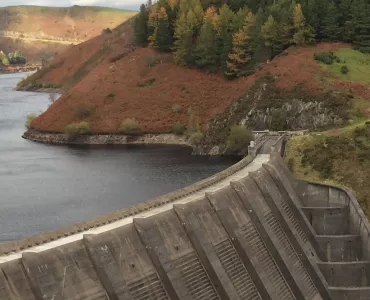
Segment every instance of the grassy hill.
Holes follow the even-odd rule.
[[[76,44],[90,39],[98,35],[106,28],[114,28],[137,13],[136,12],[109,8],[73,6],[74,7],[53,7],[31,6],[0,7],[0,49],[7,53],[16,50],[21,50],[28,57],[31,62],[40,62],[42,58],[50,59],[57,52],[61,52],[67,48],[72,44]]]
[[[370,194],[370,154],[370,91],[369,87],[370,79],[369,65],[370,61],[370,56],[348,48],[342,48],[334,53],[340,58],[340,62],[329,65],[320,65],[323,69],[327,70],[326,76],[321,77],[322,82],[333,86],[337,89],[346,89],[354,95],[354,103],[349,124],[345,126],[341,126],[320,132],[316,131],[306,136],[293,138],[288,142],[286,160],[293,171],[299,178],[316,181],[324,181],[350,188],[355,194],[366,214],[370,217],[370,206],[368,202]],[[348,74],[342,74],[341,68],[345,64],[349,70]]]

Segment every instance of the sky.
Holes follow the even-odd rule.
[[[141,3],[146,1],[140,0],[0,0],[0,6],[21,5],[29,5],[52,6],[70,6],[74,5],[89,6],[100,6],[120,8],[131,9],[138,9]]]

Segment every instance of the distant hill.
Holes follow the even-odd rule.
[[[98,35],[106,28],[114,28],[137,13],[132,11],[108,8],[79,6],[65,7],[20,6],[0,7],[0,49],[6,53],[16,50],[22,51],[28,59],[29,62],[40,62],[42,58],[50,59],[56,52],[60,52],[67,48],[70,44],[77,44],[90,39]]]

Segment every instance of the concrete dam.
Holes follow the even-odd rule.
[[[55,231],[0,246],[0,300],[60,300],[64,299],[87,300],[253,300],[311,299],[356,300],[370,299],[370,226],[356,199],[346,190],[332,186],[297,180],[288,169],[280,155],[279,139],[272,147],[272,154],[251,149],[250,154],[231,168],[186,188],[117,212]]]

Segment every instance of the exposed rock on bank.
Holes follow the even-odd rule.
[[[203,143],[204,149],[208,150],[217,145],[221,148],[225,146],[229,132],[230,127],[235,124],[246,125],[254,130],[263,130],[282,131],[291,130],[295,131],[300,130],[314,130],[347,124],[350,117],[350,112],[353,106],[352,95],[347,94],[340,92],[328,91],[308,90],[299,85],[289,90],[279,88],[276,84],[276,78],[269,74],[258,79],[247,91],[245,94],[232,104],[221,114],[215,116],[209,123]]]
[[[44,93],[52,93],[61,94],[63,93],[63,89],[61,88],[46,88],[40,87],[36,85],[26,85],[28,86],[18,87],[13,90],[20,91],[26,91]]]
[[[146,134],[138,136],[132,136],[112,134],[84,135],[74,137],[67,134],[46,133],[34,130],[29,130],[24,133],[23,138],[36,142],[52,144],[59,144],[98,145],[143,144],[156,144],[179,145],[183,145],[190,146],[185,137],[172,134]]]

